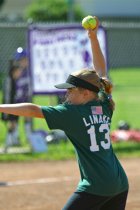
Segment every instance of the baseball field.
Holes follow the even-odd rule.
[[[0,177],[1,182],[0,189],[0,210],[61,210],[68,198],[75,189],[77,185],[79,178],[79,173],[77,164],[75,160],[70,160],[68,161],[41,161],[37,162],[15,163],[1,163],[0,166],[1,170]],[[131,159],[122,159],[120,160],[122,164],[125,169],[129,179],[130,187],[126,210],[140,210],[140,168],[139,170],[140,159],[136,158]]]

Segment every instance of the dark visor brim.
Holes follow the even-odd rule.
[[[56,88],[61,89],[67,89],[76,87],[76,86],[69,83],[64,83],[56,85],[55,86]]]
[[[96,86],[80,78],[76,77],[72,75],[69,75],[69,76],[66,81],[66,82],[61,84],[55,85],[56,88],[61,89],[67,89],[71,88],[78,87],[84,88],[95,92],[97,93],[99,92],[99,88]]]

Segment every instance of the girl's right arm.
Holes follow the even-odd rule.
[[[106,70],[106,64],[105,59],[101,50],[101,49],[97,36],[97,32],[99,25],[99,21],[97,17],[95,17],[96,19],[97,25],[95,29],[93,31],[92,29],[88,30],[88,35],[90,40],[92,52],[93,60],[93,64],[96,71],[99,75],[99,76],[103,77],[107,77]]]
[[[4,104],[0,105],[0,112],[7,113],[7,114],[11,114],[19,116],[29,117],[44,118],[44,116],[42,112],[41,107],[38,105],[37,105],[30,103],[20,103],[16,104]]]

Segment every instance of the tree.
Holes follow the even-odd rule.
[[[0,8],[1,8],[5,1],[6,0],[0,0]]]
[[[30,5],[26,8],[25,13],[25,18],[28,19],[33,19],[31,20],[38,22],[55,21],[69,21],[71,17],[71,21],[80,21],[84,15],[84,13],[80,7],[79,5],[74,4],[74,1],[72,0],[36,0]]]

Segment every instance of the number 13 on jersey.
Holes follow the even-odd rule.
[[[100,143],[102,147],[102,148],[106,149],[105,150],[110,148],[111,143],[110,138],[109,132],[110,134],[110,132],[108,124],[101,124],[99,128],[99,133],[104,133],[104,140],[101,140]],[[99,145],[97,143],[95,130],[95,126],[93,124],[90,128],[90,130],[89,128],[87,132],[90,136],[91,145],[90,147],[90,151],[95,152],[99,151]]]

